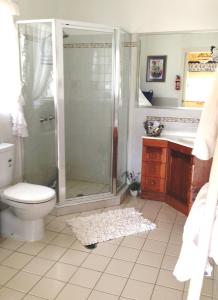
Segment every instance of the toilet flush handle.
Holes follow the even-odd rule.
[[[8,167],[12,167],[12,159],[9,159],[8,162]]]

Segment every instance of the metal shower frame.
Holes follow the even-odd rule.
[[[54,91],[55,120],[56,160],[56,164],[58,171],[58,203],[62,203],[66,200],[72,200],[66,198],[66,178],[65,155],[65,137],[64,113],[64,78],[63,55],[63,32],[64,28],[68,28],[86,30],[112,34],[112,103],[113,107],[112,126],[112,130],[111,134],[112,138],[112,144],[111,175],[111,193],[116,195],[117,191],[117,171],[112,169],[117,166],[117,157],[115,157],[117,153],[115,149],[118,145],[113,146],[116,139],[114,136],[114,128],[118,127],[118,111],[121,94],[120,83],[121,85],[120,72],[120,33],[127,33],[127,32],[117,27],[106,26],[97,24],[82,22],[77,22],[69,20],[51,19],[37,19],[35,20],[27,20],[17,21],[17,24],[46,23],[51,23],[52,27],[52,41],[53,65]]]

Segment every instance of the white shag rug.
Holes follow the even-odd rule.
[[[72,230],[75,235],[80,242],[84,245],[89,245],[109,240],[116,238],[133,234],[152,230],[156,228],[155,224],[148,220],[143,218],[142,214],[133,208],[127,208],[121,209],[112,210],[98,214],[94,214],[89,216],[82,217],[78,217],[67,221],[68,224],[72,226]]]

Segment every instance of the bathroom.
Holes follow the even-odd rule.
[[[187,291],[187,285],[178,285],[174,283],[160,283],[162,276],[168,274],[172,268],[171,263],[175,261],[174,255],[169,255],[170,248],[168,244],[170,223],[172,231],[172,237],[175,241],[181,237],[181,231],[177,234],[184,221],[182,216],[170,208],[161,210],[157,203],[147,203],[147,218],[155,219],[159,212],[159,223],[168,226],[159,239],[159,252],[162,246],[167,252],[164,262],[158,260],[162,259],[161,253],[151,251],[155,261],[153,265],[148,265],[146,270],[155,279],[147,279],[141,282],[138,276],[127,271],[133,267],[133,261],[129,260],[122,265],[123,261],[119,257],[119,253],[113,258],[107,251],[115,252],[117,245],[112,244],[106,249],[99,250],[93,256],[93,261],[99,255],[104,261],[98,270],[88,266],[87,252],[83,252],[71,237],[65,240],[68,230],[64,226],[66,210],[56,223],[51,215],[47,218],[49,233],[46,243],[38,241],[34,249],[28,244],[17,242],[6,243],[1,249],[3,263],[0,268],[7,273],[8,278],[1,281],[2,289],[1,298],[6,300],[11,293],[13,299],[69,299],[69,292],[79,295],[75,299],[162,299],[160,295],[165,292],[167,299],[186,299]],[[138,50],[136,46],[138,42],[138,37],[137,33],[141,34],[153,32],[168,32],[217,30],[216,9],[202,1],[196,6],[196,2],[170,3],[170,9],[166,10],[165,3],[150,3],[141,1],[136,4],[132,1],[127,1],[120,3],[93,0],[91,7],[87,7],[87,1],[82,1],[78,4],[74,1],[36,1],[18,0],[20,15],[15,18],[21,20],[44,19],[56,19],[69,20],[99,24],[122,27],[128,32],[132,34],[131,47],[131,67],[128,137],[128,151],[127,170],[141,171],[141,156],[142,146],[141,138],[144,134],[143,123],[147,116],[154,117],[162,117],[166,131],[178,131],[195,133],[201,113],[201,109],[151,108],[139,107],[137,95],[138,75]],[[15,143],[19,142],[12,136],[10,118],[7,114],[0,113],[0,142]],[[65,254],[60,251],[67,248],[74,249],[74,253],[79,255],[78,260],[81,266],[86,261],[77,276],[71,279],[79,264],[68,264],[67,259],[58,259]],[[142,243],[140,239],[126,240],[122,242],[122,251],[131,249],[129,256],[138,254]],[[105,278],[106,286],[110,277],[110,285],[113,285],[114,276],[118,276],[118,283],[126,291],[122,293],[115,291],[111,293],[102,285]],[[120,268],[128,269],[125,274],[117,274],[115,270],[106,272],[105,276],[99,284],[97,282],[108,264],[112,267],[115,262],[120,263]],[[54,294],[50,295],[47,291],[40,294],[39,287],[43,290],[43,285],[36,285],[42,276],[46,285],[54,284]],[[213,284],[211,280],[207,280],[205,290],[202,295],[202,299],[212,299],[212,293],[210,289]],[[13,268],[13,264],[4,262],[12,253],[16,254],[16,260],[24,260],[19,266]],[[18,269],[26,279],[31,281],[28,287],[22,286],[22,279],[17,287],[14,279],[19,275]],[[16,164],[14,177],[19,183],[22,166],[21,161],[15,158]],[[33,272],[31,270],[36,262],[48,264],[44,269]],[[80,283],[79,274],[84,274],[84,278],[94,276],[93,283]],[[54,275],[56,268],[65,269],[65,278]],[[135,295],[133,290],[137,288],[148,296]],[[166,263],[164,270],[169,271],[159,273],[160,265]],[[164,211],[168,218],[171,222],[164,222]],[[52,126],[52,121],[44,123],[45,127]],[[178,241],[171,244],[178,250]],[[82,211],[91,209],[84,205]],[[132,243],[136,243],[135,249],[130,247]],[[135,205],[144,205],[143,200]],[[126,287],[126,279],[130,276],[129,282]],[[78,191],[76,195],[85,193],[82,191]],[[174,89],[174,81],[172,81],[172,89]],[[138,268],[144,264],[136,264]],[[91,270],[90,272],[85,274],[85,270]],[[145,247],[150,247],[148,241]],[[149,241],[156,241],[155,237]],[[155,284],[158,277],[159,284]],[[158,55],[162,54],[160,49]],[[93,288],[97,284],[98,288]],[[48,241],[52,241],[50,245]],[[68,278],[66,274],[70,274]]]

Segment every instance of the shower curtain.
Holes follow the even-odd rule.
[[[1,41],[0,54],[0,74],[1,90],[0,88],[1,110],[5,113],[12,115],[12,126],[13,134],[17,136],[24,137],[28,136],[27,125],[23,113],[23,109],[24,101],[21,92],[21,87],[19,67],[19,53],[18,48],[17,31],[13,19],[13,15],[18,14],[18,6],[11,1],[7,0],[0,0],[0,37]]]
[[[26,26],[24,32],[20,32],[20,39],[22,52],[21,57],[22,80],[24,85],[24,89],[30,99],[27,99],[33,102],[39,99],[45,98],[49,96],[49,90],[52,84],[52,72],[53,68],[52,64],[52,37],[51,32],[48,31],[45,23],[41,24],[37,24],[37,26],[31,25],[33,26]]]

